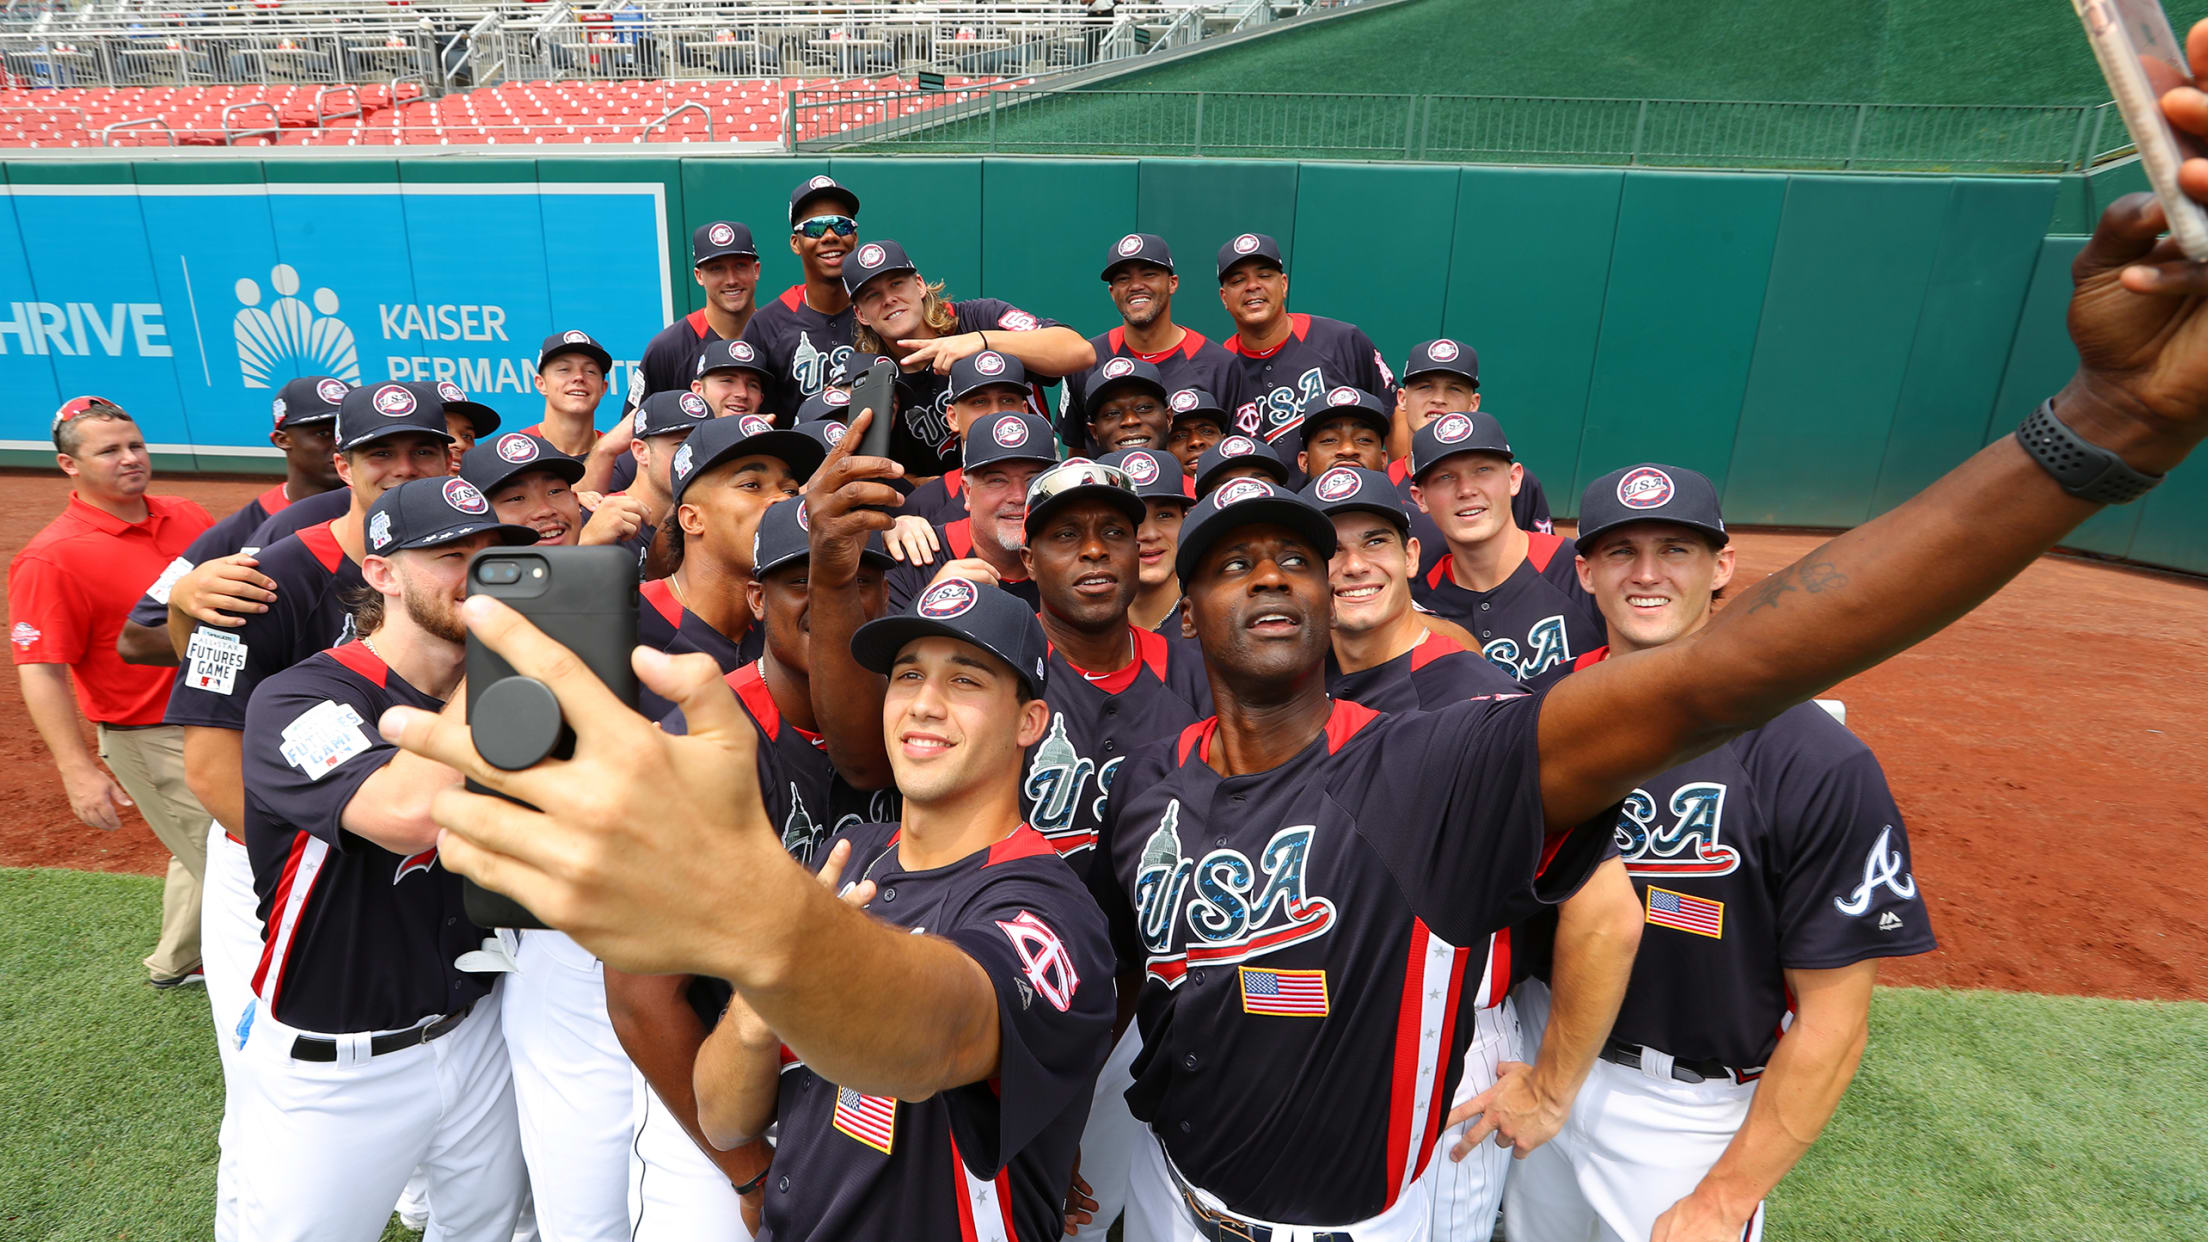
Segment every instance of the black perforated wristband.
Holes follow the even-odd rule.
[[[2098,504],[2124,504],[2136,499],[2161,482],[2163,477],[2138,471],[2107,450],[2085,440],[2054,416],[2052,397],[2037,408],[2014,433],[2020,446],[2072,496]]]

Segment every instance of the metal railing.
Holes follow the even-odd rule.
[[[786,126],[793,150],[846,148],[912,151],[1346,158],[1398,161],[1900,171],[2057,172],[2083,169],[2129,150],[2129,139],[2112,104],[2038,107],[1544,98],[1491,96],[1090,91],[1014,88],[933,93],[838,89],[791,91]]]

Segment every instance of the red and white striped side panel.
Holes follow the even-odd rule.
[[[252,990],[272,1017],[284,978],[297,926],[306,908],[329,848],[323,840],[301,831],[297,832],[278,883],[264,935],[263,953],[253,979]]]
[[[1385,1206],[1392,1207],[1422,1173],[1447,1110],[1445,1062],[1451,1046],[1454,1022],[1470,954],[1433,934],[1421,920],[1414,920],[1396,1033],[1388,1138],[1388,1166],[1392,1183]]]

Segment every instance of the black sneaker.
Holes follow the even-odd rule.
[[[193,986],[204,986],[205,980],[203,967],[196,966],[183,974],[173,977],[148,979],[150,986],[157,990],[171,990]]]

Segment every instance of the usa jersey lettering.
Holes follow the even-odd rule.
[[[1305,890],[1306,865],[1315,825],[1282,828],[1263,848],[1256,862],[1233,848],[1217,848],[1198,860],[1183,855],[1177,830],[1180,802],[1174,800],[1146,845],[1137,877],[1137,909],[1142,937],[1150,954],[1146,973],[1170,987],[1178,985],[1190,965],[1226,965],[1255,959],[1285,947],[1323,936],[1334,924],[1335,906],[1324,898],[1311,898]],[[1192,938],[1184,949],[1175,952],[1177,919],[1185,898],[1185,926]]]
[[[1738,870],[1740,859],[1738,851],[1722,843],[1722,816],[1727,787],[1719,782],[1691,782],[1680,786],[1668,800],[1668,823],[1660,821],[1655,801],[1645,789],[1635,789],[1627,798],[1614,834],[1630,875],[1650,877],[1676,875],[1723,876]]]

